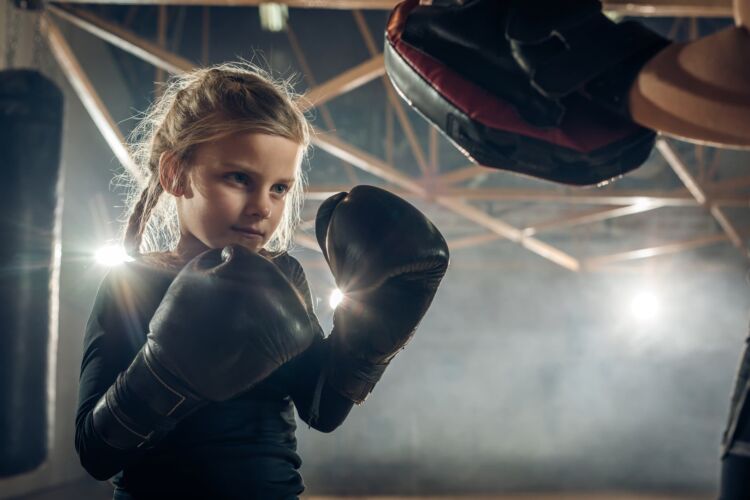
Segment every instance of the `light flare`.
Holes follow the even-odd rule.
[[[329,304],[331,309],[335,309],[340,304],[344,297],[343,292],[337,288],[331,292],[329,299]]]
[[[98,249],[95,253],[95,260],[100,265],[108,267],[112,267],[120,265],[124,263],[133,261],[133,258],[128,255],[122,246],[113,244],[106,245]]]

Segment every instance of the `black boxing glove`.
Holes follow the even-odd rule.
[[[238,245],[205,252],[193,259],[180,272],[170,286],[151,320],[146,342],[126,371],[122,372],[93,409],[93,426],[103,440],[117,449],[131,449],[155,442],[180,420],[209,401],[224,401],[251,388],[310,345],[316,334],[303,300],[293,286],[272,262]]]
[[[334,312],[334,326],[328,341],[332,343],[333,357],[327,368],[326,376],[330,385],[347,398],[358,404],[364,401],[394,356],[411,338],[431,303],[448,266],[449,254],[447,244],[439,231],[419,210],[400,198],[384,190],[370,186],[357,186],[348,193],[340,193],[326,200],[318,211],[316,219],[316,235],[324,256],[344,297]]]

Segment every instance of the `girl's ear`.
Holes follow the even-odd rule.
[[[177,197],[182,196],[186,194],[186,181],[184,173],[181,170],[179,162],[175,159],[173,155],[167,152],[162,152],[159,159],[159,180],[163,190]]]

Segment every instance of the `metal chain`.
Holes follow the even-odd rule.
[[[18,15],[16,11],[16,7],[10,2],[7,2],[6,6],[7,10],[6,23],[6,39],[7,43],[6,48],[6,67],[9,69],[13,68],[15,64],[15,58],[18,42],[20,30]]]
[[[41,64],[42,64],[41,54],[45,47],[42,39],[41,26],[41,11],[35,11],[32,15],[34,16],[33,21],[33,31],[32,54],[32,60],[31,65],[38,70],[42,70]]]

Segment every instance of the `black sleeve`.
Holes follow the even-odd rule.
[[[329,342],[325,338],[314,311],[311,293],[303,269],[297,260],[288,255],[291,281],[303,297],[311,317],[319,333],[313,343],[305,352],[289,363],[288,371],[290,382],[290,394],[301,419],[313,428],[322,432],[331,432],[344,422],[353,405],[352,401],[342,396],[329,385],[324,376],[326,363],[331,362]]]
[[[141,332],[140,322],[135,314],[123,316],[123,312],[129,309],[122,304],[118,304],[118,300],[134,298],[126,280],[121,279],[120,271],[113,271],[106,276],[99,289],[85,332],[79,386],[78,406],[75,424],[75,447],[83,467],[96,479],[105,480],[118,472],[128,463],[140,456],[144,452],[137,450],[128,452],[111,447],[100,438],[93,426],[92,411],[97,402],[114,382],[118,374],[128,367],[145,340],[145,332]]]

